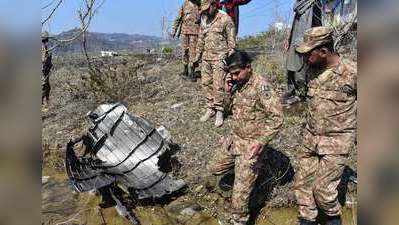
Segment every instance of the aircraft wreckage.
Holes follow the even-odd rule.
[[[169,151],[171,147],[171,143],[148,121],[142,118],[129,114],[126,107],[119,103],[115,104],[106,104],[98,106],[95,110],[88,113],[87,116],[90,122],[91,126],[86,134],[75,140],[71,140],[67,145],[66,157],[65,158],[66,170],[72,187],[79,192],[98,191],[104,198],[104,194],[108,194],[111,198],[119,213],[127,218],[134,224],[139,224],[138,220],[130,210],[126,210],[128,207],[124,205],[123,200],[116,193],[116,187],[133,198],[139,200],[160,198],[174,193],[186,186],[183,180],[176,179],[170,174],[162,170],[160,161],[161,157]],[[75,150],[75,145],[82,142],[85,150],[79,157]]]

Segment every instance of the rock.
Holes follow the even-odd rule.
[[[192,216],[197,212],[191,207],[189,207],[184,209],[179,213],[186,216]]]
[[[173,105],[170,107],[170,108],[174,110],[176,110],[182,107],[183,105],[183,103],[177,103]]]
[[[42,184],[46,184],[50,178],[50,176],[43,176],[42,179]]]
[[[194,189],[195,194],[196,193],[200,193],[204,188],[204,186],[202,185],[200,185],[198,186]]]

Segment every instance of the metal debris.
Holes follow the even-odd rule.
[[[100,105],[97,109],[87,114],[90,122],[91,126],[88,130],[87,134],[75,140],[71,140],[68,144],[65,158],[66,170],[71,184],[76,191],[81,192],[86,192],[109,186],[116,185],[138,199],[159,198],[182,189],[185,185],[184,181],[173,178],[170,174],[163,172],[159,162],[159,158],[170,150],[169,141],[170,135],[164,127],[160,128],[159,131],[148,121],[142,118],[129,114],[126,107],[120,103]],[[82,141],[85,148],[85,153],[81,156],[77,156],[75,149],[75,145]]]

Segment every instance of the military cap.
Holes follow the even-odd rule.
[[[332,30],[328,27],[321,26],[319,27],[314,27],[309,29],[305,31],[303,39],[303,42],[299,44],[299,45],[296,49],[296,51],[303,54],[304,53],[310,52],[312,50],[317,47],[333,41],[332,34]]]
[[[219,3],[219,0],[202,0],[201,5],[201,12],[208,10],[212,3]]]
[[[49,34],[46,30],[45,32],[42,32],[41,35],[41,39],[44,40],[48,40],[49,38]]]
[[[225,69],[229,71],[230,72],[234,72],[243,68],[247,65],[251,63],[252,61],[251,57],[244,51],[237,50],[235,51],[225,59]]]

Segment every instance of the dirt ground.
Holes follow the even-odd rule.
[[[121,101],[127,104],[130,113],[138,115],[151,121],[157,126],[164,126],[170,131],[173,140],[179,147],[176,157],[180,164],[175,172],[177,176],[184,179],[189,184],[185,195],[174,201],[190,202],[189,206],[182,208],[189,208],[195,204],[207,216],[199,216],[199,221],[209,220],[209,223],[201,222],[197,224],[216,224],[213,218],[222,215],[228,208],[229,200],[212,191],[208,191],[206,187],[207,164],[219,147],[219,140],[230,131],[230,118],[227,118],[225,125],[221,128],[215,128],[212,122],[200,123],[199,118],[204,112],[204,102],[199,81],[195,83],[183,80],[178,75],[182,67],[180,61],[170,57],[163,58],[152,56],[119,56],[118,58],[99,61],[106,77],[102,77],[100,82],[94,83],[89,79],[87,66],[82,59],[73,57],[55,58],[55,68],[50,79],[52,87],[50,104],[42,109],[43,128],[42,132],[43,148],[43,176],[49,176],[50,181],[43,185],[43,224],[55,224],[68,221],[62,224],[103,224],[98,219],[105,216],[106,224],[122,224],[126,223],[115,218],[115,212],[106,211],[103,216],[100,210],[95,210],[99,199],[88,194],[77,194],[68,189],[66,183],[67,178],[64,169],[64,161],[65,146],[69,139],[75,138],[84,133],[88,126],[85,116],[88,111],[92,110],[101,103]],[[264,167],[254,195],[253,208],[257,210],[258,218],[268,218],[269,209],[291,208],[295,205],[291,191],[295,165],[295,153],[301,141],[301,132],[304,104],[286,110],[284,125],[280,133],[263,154]],[[285,82],[281,57],[258,55],[254,62],[255,71],[270,77],[282,94]],[[170,212],[174,202],[167,206],[137,207],[138,216],[147,221],[151,221],[149,214],[165,210]],[[356,187],[349,183],[349,188],[341,200],[348,205],[356,205]],[[357,153],[355,149],[351,154],[348,171],[357,170]],[[152,221],[143,224],[169,224]],[[170,215],[167,219],[161,217],[160,221],[173,220]],[[53,195],[60,192],[65,193],[58,197]],[[58,206],[53,206],[52,201],[58,202]],[[69,209],[63,209],[59,202]],[[89,211],[81,211],[88,207]]]

